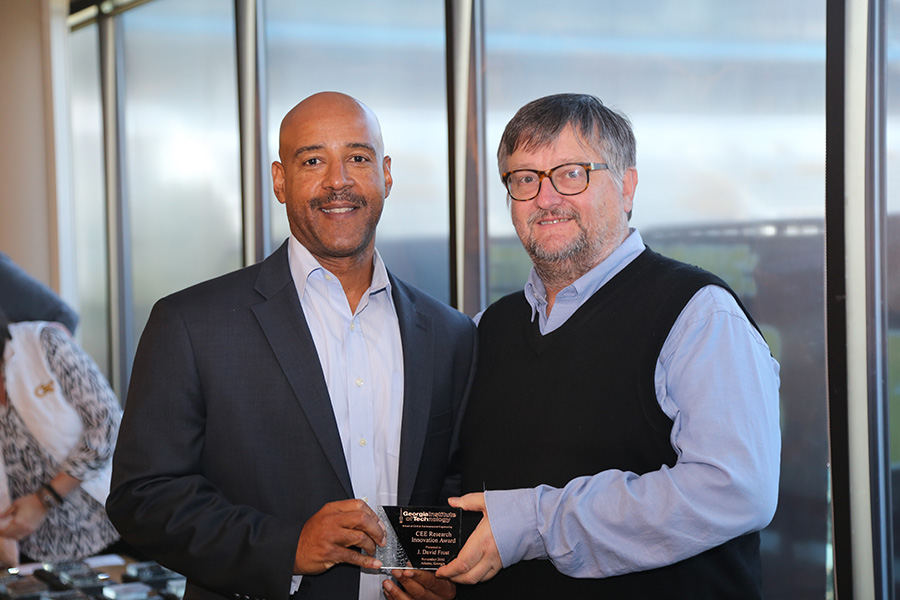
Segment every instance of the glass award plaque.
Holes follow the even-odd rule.
[[[385,547],[376,547],[376,558],[382,562],[382,570],[403,569],[436,570],[454,559],[462,546],[462,509],[448,507],[428,507],[382,506],[376,510],[385,527],[387,541]]]

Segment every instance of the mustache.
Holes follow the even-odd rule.
[[[573,219],[580,224],[580,215],[573,211],[559,208],[556,208],[551,210],[542,210],[532,213],[527,220],[527,225],[532,226],[541,220],[550,219]]]
[[[331,192],[325,195],[315,197],[310,200],[310,206],[314,209],[318,210],[324,207],[338,202],[351,204],[358,208],[363,208],[368,206],[368,200],[362,195],[347,191],[340,192]]]

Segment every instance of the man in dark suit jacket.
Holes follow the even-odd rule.
[[[280,161],[273,164],[274,193],[287,209],[293,237],[263,262],[162,298],[154,307],[138,348],[117,450],[108,513],[125,540],[189,579],[185,599],[283,600],[293,593],[294,598],[357,599],[360,594],[360,568],[376,568],[375,546],[384,542],[383,529],[370,505],[355,493],[345,440],[324,363],[326,350],[317,346],[316,331],[332,334],[330,322],[317,322],[319,307],[306,296],[311,284],[297,282],[297,257],[306,251],[315,259],[320,276],[343,290],[350,313],[369,310],[381,262],[374,250],[374,230],[392,182],[377,120],[367,107],[343,94],[321,93],[302,101],[283,119],[280,142]],[[400,428],[396,494],[398,504],[427,505],[442,502],[452,491],[446,482],[451,446],[473,371],[475,330],[470,319],[391,276],[386,276],[402,348],[402,418],[390,426]],[[452,584],[418,572],[413,576],[395,575],[406,589],[385,582],[388,598],[453,596]]]

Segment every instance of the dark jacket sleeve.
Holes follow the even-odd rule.
[[[206,397],[192,333],[176,304],[163,299],[154,307],[138,347],[114,460],[111,494],[107,502],[107,512],[123,538],[160,563],[188,577],[188,582],[227,597],[287,599],[301,522],[269,514],[244,502],[231,500],[207,475],[210,460],[229,461],[234,478],[253,477],[253,466],[241,463],[240,457],[209,457],[215,451],[206,448],[209,427]]]
[[[441,495],[442,500],[461,495],[461,480],[459,456],[459,434],[475,375],[477,360],[477,332],[474,323],[467,316],[463,315],[464,319],[460,327],[465,333],[462,337],[463,342],[457,346],[462,348],[459,361],[465,377],[458,379],[464,383],[462,394],[454,394],[458,399],[456,414],[450,452],[450,460]]]

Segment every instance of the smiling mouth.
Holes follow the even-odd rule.
[[[326,214],[338,216],[350,213],[358,209],[367,207],[368,201],[364,196],[349,191],[333,192],[333,191],[322,196],[315,197],[310,200],[310,208],[321,211]]]
[[[539,225],[549,225],[561,223],[570,221],[572,218],[556,218],[558,219],[547,220],[543,220],[538,222]]]
[[[572,211],[557,209],[536,212],[532,213],[527,220],[528,227],[534,227],[549,226],[566,223],[572,221],[578,221],[578,215],[573,213]]]

